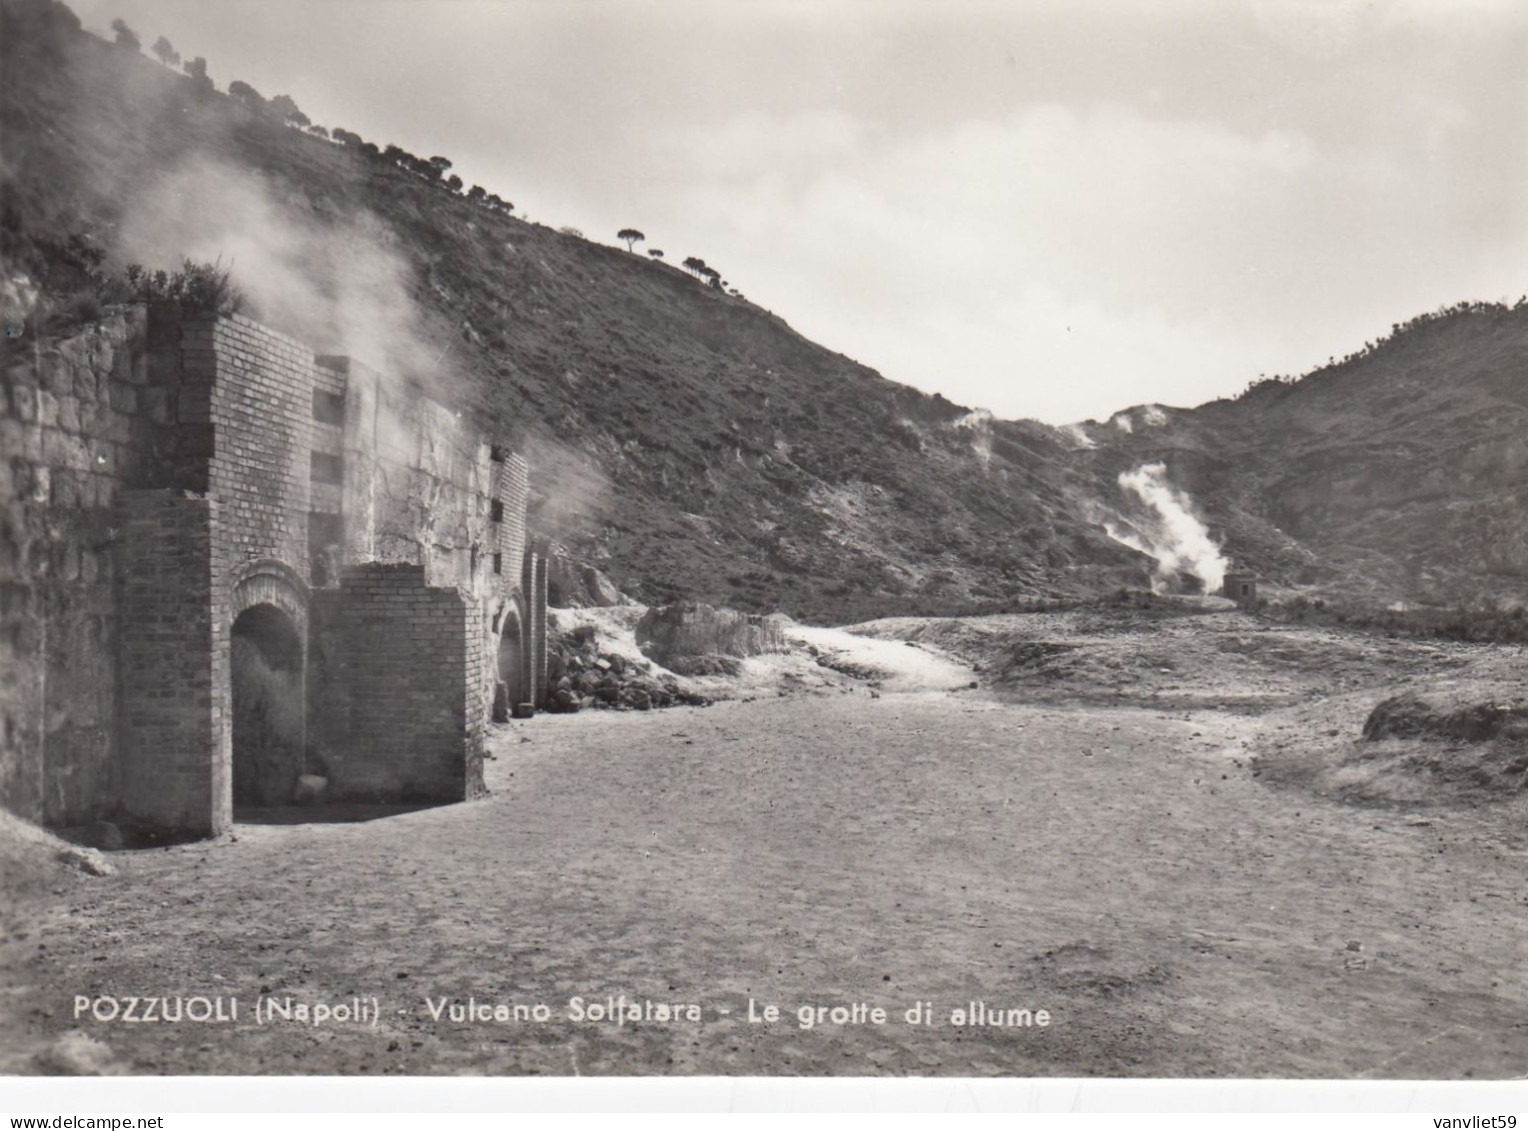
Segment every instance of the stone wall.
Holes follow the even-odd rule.
[[[0,805],[29,819],[59,826],[92,821],[112,789],[116,693],[117,624],[115,607],[116,541],[121,523],[115,511],[119,491],[164,476],[162,464],[172,453],[172,406],[164,392],[148,385],[146,312],[131,307],[56,343],[16,342],[0,357],[0,655]]]

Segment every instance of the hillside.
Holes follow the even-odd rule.
[[[605,569],[622,588],[654,601],[685,594],[747,607],[831,616],[1090,588],[1142,574],[1139,558],[1081,519],[1066,448],[1052,428],[971,420],[961,407],[898,385],[793,333],[781,320],[667,265],[497,213],[388,163],[263,118],[153,61],[78,31],[58,5],[7,0],[0,129],[5,144],[5,259],[59,295],[130,262],[155,228],[197,239],[194,248],[160,240],[158,267],[175,267],[181,254],[225,256],[259,316],[324,348],[358,353],[379,365],[427,369],[438,394],[506,426],[533,461],[537,529]],[[388,263],[298,262],[330,302],[373,305],[355,321],[411,324],[405,355],[376,356],[375,341],[321,341],[329,325],[297,325],[256,273],[273,268],[261,245],[300,243],[311,227],[360,233],[391,256]],[[196,213],[141,214],[192,200]],[[347,292],[357,270],[369,275],[359,297]]]
[[[1528,594],[1528,304],[1466,304],[1398,326],[1387,339],[1296,381],[1264,381],[1236,400],[1216,401],[1193,410],[1129,411],[1133,431],[1102,424],[1089,430],[1102,438],[1092,454],[1096,470],[1122,469],[1147,460],[1164,460],[1171,478],[1193,494],[1236,555],[1286,585],[1315,585],[1318,591],[1382,601],[1522,601]]]
[[[624,590],[650,602],[684,596],[824,620],[995,607],[1036,596],[1075,596],[1150,580],[1156,556],[1181,532],[1119,478],[1158,461],[1229,554],[1279,586],[1311,586],[1378,599],[1528,594],[1524,424],[1528,310],[1468,311],[1410,329],[1357,360],[1196,410],[1130,409],[1131,432],[1111,423],[1068,429],[998,420],[901,385],[797,335],[778,317],[670,265],[505,214],[385,155],[387,139],[321,138],[132,50],[90,36],[53,0],[0,0],[0,249],[9,304],[31,313],[30,333],[50,333],[119,294],[124,267],[173,268],[185,257],[229,263],[254,315],[313,344],[404,373],[510,435],[533,462],[533,526],[575,560],[599,566]],[[1188,572],[1212,576],[1224,563],[1190,563],[1157,584],[1183,585]],[[209,61],[219,88],[234,82]]]

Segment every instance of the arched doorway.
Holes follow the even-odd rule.
[[[493,721],[506,721],[511,717],[522,717],[521,707],[529,698],[524,632],[518,610],[512,606],[504,614],[498,641],[497,675],[498,685],[494,699]]]
[[[232,793],[235,806],[263,807],[290,804],[302,766],[305,742],[303,647],[298,631],[289,614],[272,604],[261,603],[243,610],[233,623],[231,635],[232,753]]]

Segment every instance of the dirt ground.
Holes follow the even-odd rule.
[[[1302,738],[1291,727],[1361,727],[1365,710],[1397,681],[1452,666],[1521,680],[1521,651],[1446,649],[1297,630],[1263,642],[1252,619],[1232,616],[1158,629],[1136,626],[1133,643],[1079,624],[1030,620],[1007,626],[985,654],[982,690],[901,690],[913,681],[827,679],[818,687],[694,708],[549,716],[495,728],[489,799],[351,824],[243,825],[221,841],[110,855],[116,875],[53,874],[2,943],[0,1071],[182,1073],[1014,1075],[1410,1078],[1516,1078],[1528,1074],[1528,796],[1484,803],[1357,805],[1269,779],[1266,759]],[[74,995],[239,997],[238,1024],[130,1024],[74,1018]],[[1070,702],[1032,644],[1060,638],[1093,648],[1093,676],[1131,647],[1144,659],[1115,702]],[[262,994],[318,1004],[377,998],[377,1024],[255,1024],[249,1014]],[[700,1020],[572,1021],[569,1001],[632,1000],[699,1005]],[[549,1007],[548,1021],[436,1021],[426,1000]],[[1049,1014],[1047,1026],[953,1025],[951,1013],[971,1004]],[[888,1014],[801,1027],[797,1008],[859,1004]],[[930,622],[898,631],[945,641],[994,626]],[[749,1001],[781,1009],[778,1022],[749,1021]],[[916,1002],[930,1003],[930,1023],[907,1022]],[[1166,676],[1155,653],[1178,656]]]

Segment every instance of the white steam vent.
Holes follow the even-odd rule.
[[[1102,524],[1110,537],[1153,558],[1157,564],[1153,571],[1152,582],[1154,591],[1165,591],[1186,574],[1199,578],[1208,594],[1221,591],[1228,563],[1201,520],[1194,514],[1192,498],[1167,482],[1165,464],[1156,461],[1119,475],[1118,483],[1125,492],[1136,497],[1144,506],[1144,512],[1125,529],[1115,522],[1106,521]]]
[[[1096,448],[1097,444],[1081,424],[1073,423],[1058,427],[1059,431],[1073,442],[1077,448],[1090,450]]]
[[[954,427],[970,432],[972,450],[985,470],[989,465],[992,455],[992,413],[985,409],[975,409],[965,414],[953,422]]]

